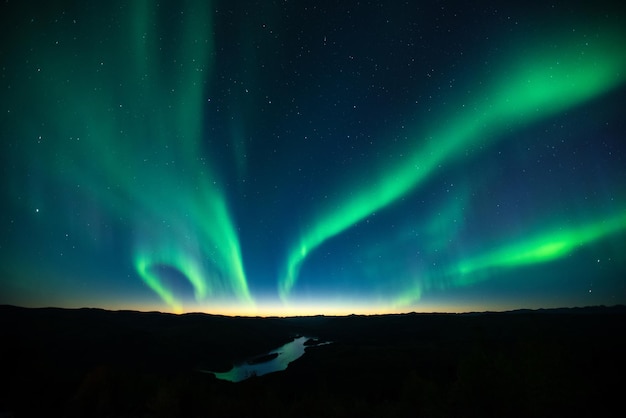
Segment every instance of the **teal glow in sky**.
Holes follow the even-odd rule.
[[[1,11],[4,32],[1,59],[2,215],[0,303],[34,306],[95,306],[103,308],[268,315],[485,310],[626,303],[626,127],[622,109],[626,92],[625,11],[609,2],[583,6],[564,3],[519,6],[491,3],[475,6],[454,2],[415,5],[384,2],[352,5],[323,2],[314,6],[190,1],[170,6],[144,1],[88,5],[60,2],[40,8],[36,3],[4,4]]]
[[[604,38],[602,42],[590,46],[563,41],[559,50],[547,53],[542,45],[537,46],[538,50],[526,55],[496,88],[485,86],[485,99],[474,99],[481,104],[460,111],[461,116],[452,118],[451,123],[431,135],[415,133],[417,149],[409,151],[407,157],[386,169],[380,176],[369,177],[367,183],[352,193],[347,201],[341,202],[335,207],[304,236],[289,258],[287,272],[281,286],[282,294],[285,298],[296,282],[300,267],[309,252],[374,212],[383,208],[412,190],[432,175],[444,164],[451,164],[462,158],[469,147],[488,146],[487,141],[502,135],[500,131],[508,129],[513,125],[519,128],[525,124],[577,105],[622,84],[626,75],[626,55],[621,50],[622,45],[618,38]],[[434,139],[420,142],[419,136]]]

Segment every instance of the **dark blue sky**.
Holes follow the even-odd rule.
[[[502,4],[498,2],[263,2],[107,2],[102,4],[23,2],[2,3],[0,130],[2,169],[0,256],[0,304],[251,314],[311,314],[491,310],[626,303],[626,129],[623,110],[626,94],[625,9],[614,2]]]

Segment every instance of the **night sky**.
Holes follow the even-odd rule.
[[[324,1],[7,1],[0,4],[0,170],[0,303],[28,306],[88,307],[252,315],[332,314],[438,311],[450,312],[624,304],[626,299],[626,10],[616,2]]]

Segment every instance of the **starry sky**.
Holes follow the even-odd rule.
[[[267,315],[477,311],[624,304],[626,300],[626,10],[619,2],[375,1],[28,1],[8,1],[0,5],[0,138],[1,144],[0,303],[28,306],[90,307],[177,312],[199,311],[233,315]]]

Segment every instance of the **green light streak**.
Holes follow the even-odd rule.
[[[480,275],[474,275],[474,273],[493,268],[513,268],[521,266],[549,262],[564,257],[581,247],[626,229],[626,210],[624,212],[616,216],[575,228],[564,229],[542,234],[534,238],[501,248],[484,255],[460,262],[450,274],[455,278],[456,285],[465,285],[480,281]]]
[[[552,262],[571,255],[578,250],[584,247],[626,230],[626,210],[614,216],[606,216],[603,220],[576,227],[564,228],[566,227],[555,228],[550,232],[535,235],[534,237],[520,238],[516,243],[505,245],[485,254],[462,260],[454,264],[450,269],[429,271],[429,277],[413,277],[413,283],[407,284],[406,289],[393,299],[391,305],[396,308],[406,308],[419,301],[425,292],[432,289],[444,289],[449,286],[456,287],[468,286],[491,279],[503,269],[515,269],[532,265]]]
[[[197,303],[235,299],[242,304],[253,304],[244,270],[237,232],[217,177],[203,155],[203,111],[207,81],[211,75],[212,37],[211,4],[201,1],[184,3],[184,14],[163,20],[162,12],[153,1],[139,1],[118,10],[121,15],[110,17],[120,24],[111,29],[100,16],[88,23],[95,38],[84,38],[86,54],[75,54],[76,44],[60,41],[56,49],[42,52],[45,77],[34,80],[28,93],[51,131],[44,146],[49,146],[50,161],[46,164],[51,175],[68,188],[80,183],[79,197],[95,201],[107,213],[130,224],[134,238],[132,261],[139,277],[173,310],[180,311],[184,305],[158,276],[155,266],[166,265],[178,270],[192,286]],[[164,42],[164,33],[175,37]]]
[[[135,268],[147,285],[175,310],[180,310],[180,302],[175,301],[175,296],[164,287],[157,274],[149,269],[154,266],[167,265],[178,270],[193,286],[195,299],[200,302],[213,295],[222,299],[230,292],[234,293],[240,302],[248,303],[252,302],[244,272],[240,250],[236,234],[232,226],[226,206],[219,195],[213,195],[207,187],[208,196],[203,202],[189,199],[177,210],[190,209],[197,211],[189,215],[189,219],[197,221],[196,225],[178,218],[179,225],[168,225],[165,229],[150,230],[157,222],[137,221],[135,227],[139,231],[134,258]],[[177,213],[176,208],[170,208],[165,213]],[[210,215],[210,221],[202,221],[206,214]],[[160,212],[164,209],[161,205]]]
[[[210,170],[198,162],[197,156],[203,154],[198,145],[202,132],[202,109],[204,81],[211,75],[208,61],[211,51],[210,17],[211,13],[206,2],[196,2],[191,13],[180,24],[182,40],[179,55],[170,68],[164,69],[165,76],[155,71],[150,71],[150,66],[161,61],[156,43],[158,32],[154,24],[138,25],[138,36],[147,41],[139,47],[145,48],[144,60],[138,64],[138,77],[147,74],[151,82],[146,90],[147,94],[156,94],[166,112],[175,104],[172,124],[164,127],[166,131],[178,133],[177,148],[165,155],[179,157],[182,170],[178,169],[172,177],[173,184],[164,189],[175,192],[176,205],[165,204],[161,199],[166,198],[161,191],[156,191],[146,206],[157,209],[157,216],[167,216],[180,223],[173,233],[165,230],[157,241],[149,230],[141,235],[135,257],[135,266],[142,279],[169,305],[176,309],[178,302],[174,301],[172,296],[144,266],[152,264],[168,264],[181,271],[193,286],[196,300],[201,301],[217,288],[220,298],[230,289],[241,302],[250,303],[251,299],[245,276],[237,235],[221,193],[215,184],[211,184],[207,175]],[[166,251],[159,250],[164,244],[173,242],[177,247]],[[211,274],[206,271],[203,261],[208,261]],[[163,138],[167,149],[172,138]],[[140,19],[151,11],[144,11],[139,15]],[[201,185],[194,189],[189,184]],[[183,213],[188,219],[179,219]],[[163,86],[171,87],[165,92]],[[195,176],[190,182],[189,175]]]
[[[382,176],[369,180],[366,186],[352,193],[350,199],[339,203],[335,209],[323,215],[301,236],[298,244],[288,252],[286,267],[279,281],[279,294],[284,301],[295,286],[304,261],[308,254],[327,240],[344,231],[374,212],[383,208],[415,188],[431,176],[442,165],[464,157],[467,151],[483,146],[496,139],[506,137],[503,133],[507,130],[534,122],[583,103],[620,85],[626,77],[626,56],[623,52],[623,37],[609,35],[599,37],[587,45],[576,44],[553,38],[555,44],[564,45],[559,49],[541,49],[514,60],[513,71],[504,73],[493,87],[485,90],[485,95],[477,99],[472,109],[446,123],[446,128],[432,129],[432,136],[415,134],[416,142],[420,144],[405,161],[391,168]],[[435,138],[425,143],[423,137]]]

